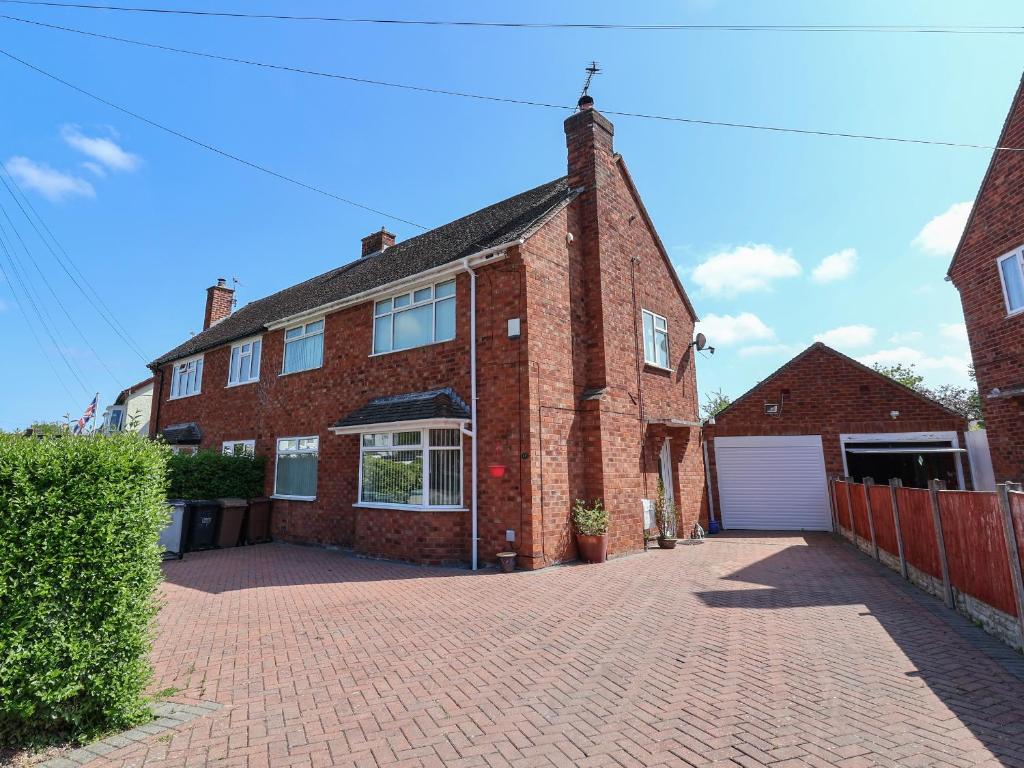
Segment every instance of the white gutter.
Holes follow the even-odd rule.
[[[463,258],[460,266],[460,262],[450,262],[374,288],[267,323],[264,327],[268,330],[280,329],[308,318],[317,317],[368,301],[377,296],[394,292],[429,279],[439,279],[465,270],[467,261],[475,266],[484,261],[495,261],[504,257],[504,251],[511,247],[518,246],[525,242],[525,238],[521,238],[485,249]]]

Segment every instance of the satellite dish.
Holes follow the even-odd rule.
[[[697,333],[695,339],[695,345],[697,350],[701,351],[705,349],[707,342],[706,336],[702,333]]]

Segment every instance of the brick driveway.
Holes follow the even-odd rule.
[[[155,655],[159,688],[177,686],[177,702],[219,701],[224,707],[165,736],[109,754],[105,762],[120,765],[483,765],[777,765],[1024,766],[1024,673],[1020,658],[849,547],[821,536],[716,538],[703,545],[628,557],[600,566],[574,566],[507,575],[422,568],[362,560],[319,549],[269,545],[192,555],[167,565],[166,599]]]

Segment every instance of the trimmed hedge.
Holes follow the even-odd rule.
[[[218,451],[201,451],[191,455],[185,454],[171,455],[168,464],[169,498],[192,499],[212,499],[229,497],[252,498],[264,495],[264,457],[223,454]]]
[[[152,677],[148,659],[157,604],[155,594],[161,575],[158,536],[167,519],[165,500],[167,448],[130,433],[113,436],[63,437],[40,440],[13,435],[0,435],[0,743],[40,743],[56,736],[86,739],[108,730],[129,727],[151,717],[143,692]]]

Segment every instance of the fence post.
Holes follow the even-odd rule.
[[[903,486],[902,480],[898,478],[892,478],[889,482],[894,524],[899,558],[901,575],[904,579],[908,579],[907,565],[905,556],[902,532],[900,522],[900,516],[897,498],[897,489]]]
[[[949,569],[944,540],[939,502],[939,491],[943,489],[944,484],[941,480],[933,479],[929,484],[929,488],[934,527],[944,589],[944,599],[947,606],[953,609],[955,605],[949,573]]]
[[[835,475],[830,473],[827,477],[827,488],[831,519],[834,532],[837,528],[837,511],[834,499],[835,487]]]
[[[872,548],[874,559],[879,560],[879,550],[876,538],[870,494],[870,489],[874,484],[873,478],[869,477],[863,478],[863,488]]]
[[[1021,642],[1024,647],[1024,577],[1022,573],[1017,538],[1014,526],[1009,496],[1009,484],[999,484],[996,488],[997,497],[1002,515],[1003,528],[1016,604],[1018,623],[1021,635]]]
[[[845,476],[843,479],[846,489],[846,494],[848,505],[849,527],[849,540],[854,543],[856,543],[856,532],[854,524],[851,491],[851,486],[854,479],[850,476]]]

